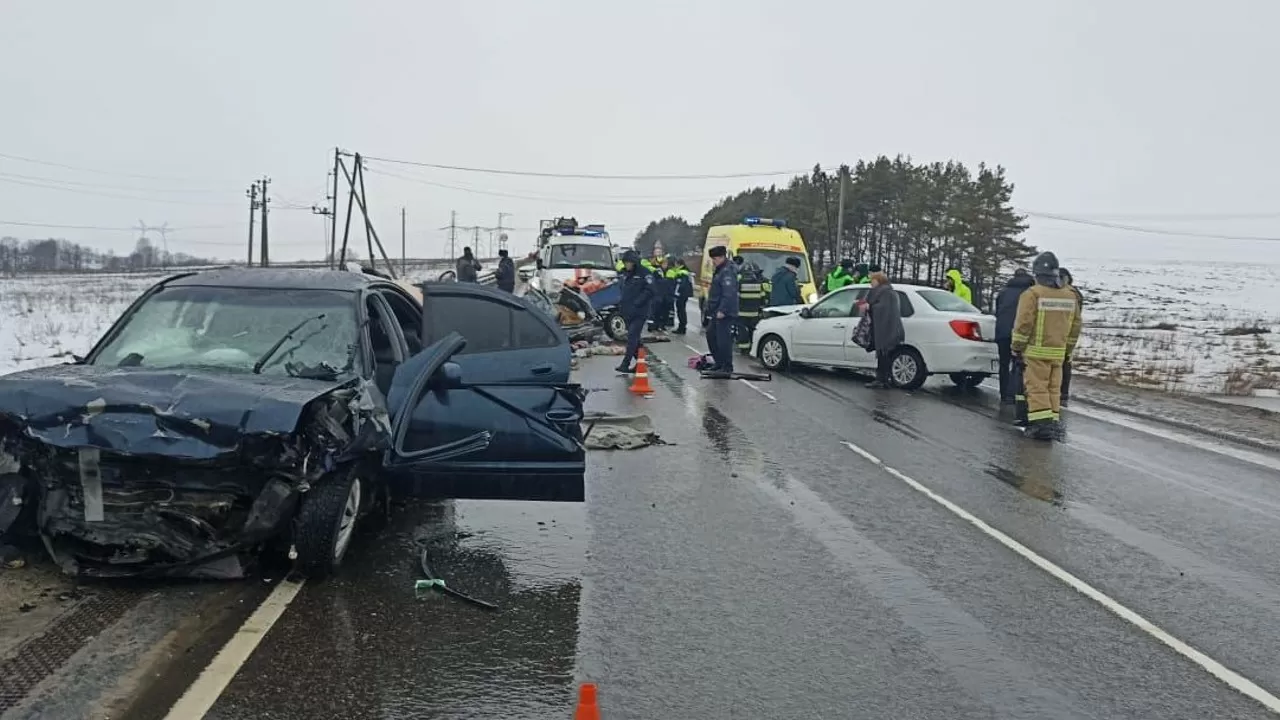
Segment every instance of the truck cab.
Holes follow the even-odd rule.
[[[540,233],[535,278],[537,287],[545,293],[556,293],[564,283],[572,281],[581,284],[593,279],[609,281],[616,277],[616,257],[611,239],[603,225],[588,225],[580,227],[575,218],[560,218],[554,221],[543,221]]]

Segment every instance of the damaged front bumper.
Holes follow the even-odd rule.
[[[66,574],[95,577],[183,577],[229,579],[243,577],[270,540],[289,535],[301,497],[314,486],[350,472],[354,466],[377,462],[389,432],[384,400],[374,385],[354,380],[308,400],[290,416],[250,419],[251,407],[243,413],[239,431],[195,417],[178,418],[150,407],[99,404],[62,414],[60,423],[52,424],[45,418],[0,413],[0,503],[0,534],[33,531]]]

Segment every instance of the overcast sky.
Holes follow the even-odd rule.
[[[709,174],[793,170],[902,152],[922,161],[954,159],[1007,166],[1020,208],[1200,232],[1280,236],[1280,95],[1274,88],[1280,65],[1280,4],[1272,0],[1025,0],[911,1],[755,0],[519,0],[413,1],[223,0],[216,2],[54,0],[0,5],[0,154],[117,173],[89,172],[0,158],[0,221],[127,228],[139,223],[198,228],[169,234],[170,250],[240,258],[247,233],[247,185],[262,174],[271,176],[273,258],[320,256],[323,219],[292,207],[322,203],[334,145],[375,157],[474,167],[593,174]],[[718,196],[779,178],[679,181],[568,180],[458,172],[369,162],[368,189],[377,228],[398,255],[400,206],[407,207],[409,255],[442,255],[452,209],[461,225],[495,226],[504,211],[515,248],[530,247],[538,219],[564,214],[607,225],[626,242],[652,218],[679,213],[696,222]],[[1174,240],[1036,220],[1030,239],[1074,257],[1124,248],[1157,255],[1280,254],[1280,244]],[[0,225],[0,236],[62,237],[127,253],[137,231],[49,229]],[[1167,215],[1268,213],[1268,219],[1162,217]]]

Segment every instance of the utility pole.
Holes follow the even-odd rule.
[[[401,223],[402,245],[402,274],[407,274],[407,260],[406,227],[406,210],[402,205],[401,212]]]
[[[331,224],[331,231],[329,241],[329,262],[330,270],[334,268],[337,261],[336,234],[336,201],[338,189],[338,180],[340,156],[340,149],[335,147],[334,153],[332,201],[330,206]]]
[[[255,213],[258,209],[258,183],[255,181],[246,192],[246,196],[250,199],[249,208],[249,230],[248,243],[247,266],[252,267],[253,263],[254,236],[255,224]]]
[[[313,205],[311,209],[312,214],[323,217],[322,224],[322,259],[325,259],[327,254],[327,261],[331,270],[334,261],[331,248],[331,226],[324,224],[327,221],[332,221],[334,203],[325,207]],[[326,197],[327,201],[333,198]]]
[[[511,213],[498,212],[498,221],[496,229],[496,235],[498,243],[498,250],[506,249],[506,237],[504,233],[504,219],[511,216]],[[493,252],[493,248],[491,246],[491,257],[496,257],[496,253]]]
[[[450,262],[456,260],[456,232],[457,228],[456,221],[456,211],[451,211],[451,222],[449,227],[450,233],[449,239],[450,245]]]
[[[261,198],[260,202],[261,220],[261,241],[260,245],[261,257],[260,265],[265,268],[269,266],[268,206],[269,202],[267,191],[270,179],[264,176],[261,181]]]
[[[845,208],[846,188],[846,169],[842,165],[839,172],[840,183],[839,192],[837,226],[837,235],[833,255],[837,255],[840,257],[831,257],[831,264],[835,266],[843,257]]]

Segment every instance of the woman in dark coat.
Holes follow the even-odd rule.
[[[868,388],[881,389],[891,387],[890,366],[892,354],[905,340],[905,331],[902,323],[899,296],[890,283],[886,274],[882,272],[873,272],[870,277],[871,288],[865,297],[865,311],[870,314],[872,335],[877,359],[876,380],[866,384]]]

